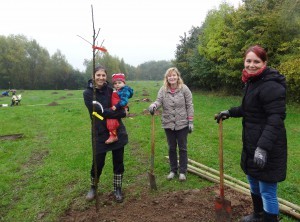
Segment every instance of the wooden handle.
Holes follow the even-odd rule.
[[[222,117],[219,122],[219,160],[220,176],[220,197],[223,198],[224,198],[224,176],[223,159],[223,132]]]
[[[150,159],[151,163],[151,167],[150,171],[153,175],[154,169],[154,163],[155,147],[155,120],[154,115],[152,115],[151,120],[151,161]]]

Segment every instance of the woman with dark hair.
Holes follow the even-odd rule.
[[[110,110],[111,104],[111,100],[113,89],[107,82],[107,72],[105,68],[100,66],[95,69],[95,85],[96,101],[93,97],[93,81],[89,80],[87,88],[83,93],[84,101],[90,115],[92,121],[93,105],[96,112],[102,116],[105,120],[101,120],[95,117],[95,128],[92,127],[92,131],[95,130],[96,154],[97,176],[95,173],[94,160],[90,171],[91,177],[91,187],[86,197],[89,201],[94,199],[97,191],[96,188],[96,181],[98,181],[101,175],[105,162],[106,152],[112,151],[113,168],[114,176],[113,180],[114,192],[116,202],[123,202],[122,187],[122,181],[124,170],[124,165],[123,161],[124,157],[124,147],[128,142],[128,136],[124,125],[121,119],[126,116],[124,109],[121,109],[117,111]],[[118,139],[115,143],[107,144],[105,142],[109,137],[109,132],[107,128],[105,119],[107,118],[118,119],[119,123],[119,127],[117,131]],[[103,107],[103,112],[100,107],[100,106],[96,104],[100,103]]]
[[[269,222],[278,221],[279,207],[277,196],[277,188],[278,182],[284,181],[286,177],[287,161],[287,144],[286,131],[284,123],[286,115],[286,88],[285,77],[276,70],[267,67],[267,53],[260,45],[250,46],[246,52],[244,58],[244,69],[242,73],[242,80],[245,84],[245,90],[243,99],[241,105],[221,112],[217,114],[217,123],[222,118],[223,120],[232,117],[242,117],[243,131],[242,137],[243,143],[243,147],[241,157],[241,167],[246,175],[249,182],[254,212],[251,214],[242,218],[241,222],[251,222],[260,221]]]

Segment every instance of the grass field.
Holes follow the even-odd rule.
[[[71,203],[76,204],[78,208],[83,210],[94,204],[85,202],[84,197],[89,187],[89,174],[92,157],[90,133],[90,123],[88,113],[82,98],[82,90],[42,91],[26,91],[17,91],[22,94],[21,106],[11,107],[0,107],[0,135],[15,134],[20,133],[24,135],[22,139],[10,140],[0,140],[0,221],[10,222],[15,221],[59,221],[59,217],[68,209]],[[154,100],[162,82],[127,82],[135,91],[134,97],[130,101],[130,112],[132,116],[124,120],[129,136],[129,142],[125,150],[125,162],[124,189],[134,183],[143,187],[148,186],[148,180],[144,176],[148,171],[150,163],[151,116],[145,111],[150,103],[142,100],[148,98]],[[239,105],[241,97],[227,97],[215,94],[193,91],[193,98],[195,110],[194,131],[189,137],[188,150],[189,158],[218,170],[218,127],[213,118],[214,114],[229,107]],[[287,107],[287,114],[286,125],[288,136],[288,170],[287,179],[279,185],[278,193],[280,197],[299,205],[300,201],[300,151],[298,147],[300,143],[300,105],[294,104]],[[160,124],[160,116],[155,116],[155,146],[156,150],[155,163],[155,170],[156,180],[159,191],[153,195],[173,190],[201,188],[212,184],[189,173],[187,183],[180,183],[176,181],[168,182],[165,178],[169,170],[168,162],[165,157],[167,153],[166,139]],[[241,147],[241,119],[231,119],[224,122],[224,149],[225,173],[246,182],[245,176],[239,166]],[[104,192],[110,192],[112,188],[112,170],[111,157],[109,153],[100,183],[100,189]],[[0,97],[0,104],[10,104],[10,97]],[[283,221],[296,221],[285,216]],[[136,189],[137,195],[140,190]]]

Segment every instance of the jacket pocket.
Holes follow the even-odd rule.
[[[261,136],[262,132],[262,129],[260,125],[255,124],[251,124],[247,123],[249,124],[245,124],[244,138],[244,142],[247,147],[254,147],[256,149],[258,141]]]

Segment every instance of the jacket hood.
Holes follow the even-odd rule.
[[[89,79],[87,84],[87,88],[93,88],[93,83],[92,79]]]
[[[130,87],[126,85],[125,84],[124,89],[129,92],[129,98],[132,98],[133,94],[133,89]]]
[[[284,75],[283,77],[283,75],[279,73],[280,72],[276,70],[271,68],[268,68],[264,71],[262,79],[265,81],[275,81],[279,83],[285,88],[286,88],[286,80]]]

